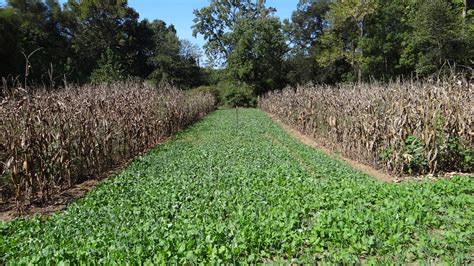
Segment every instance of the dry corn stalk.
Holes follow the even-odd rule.
[[[260,100],[259,104],[262,109],[277,116],[289,124],[310,135],[322,137],[335,149],[354,159],[380,167],[399,175],[406,173],[421,174],[454,171],[473,172],[474,138],[474,84],[451,80],[449,81],[401,82],[348,85],[341,85],[336,87],[307,85],[269,93]]]
[[[0,100],[0,185],[2,197],[15,196],[19,209],[27,206],[34,200],[48,201],[52,194],[81,181],[95,177],[122,161],[131,158],[155,145],[171,134],[196,121],[214,109],[215,100],[211,94],[191,94],[172,88],[153,89],[139,83],[118,83],[109,85],[73,87],[54,92],[39,92],[33,93],[17,92]]]

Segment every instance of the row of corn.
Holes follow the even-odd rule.
[[[333,86],[306,85],[269,93],[260,99],[259,105],[264,110],[275,115],[288,124],[311,136],[322,139],[331,148],[349,157],[398,175],[435,174],[442,172],[474,172],[474,84],[463,81],[450,80],[446,81],[393,82],[389,83],[356,84]]]
[[[18,91],[0,99],[0,190],[4,199],[14,197],[19,209],[28,206],[34,201],[48,201],[58,191],[88,179],[95,178],[116,165],[152,147],[173,133],[196,121],[214,109],[215,99],[211,94],[192,94],[172,88],[154,89],[140,83],[130,82],[105,85],[90,85],[68,88],[53,92],[45,92],[26,93]]]

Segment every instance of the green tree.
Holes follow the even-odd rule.
[[[411,30],[408,21],[408,15],[406,11],[410,9],[409,0],[396,0],[388,1],[378,0],[377,9],[369,16],[366,19],[365,31],[366,33],[360,41],[360,48],[362,49],[361,66],[362,73],[364,77],[372,77],[378,79],[392,78],[397,76],[410,74],[415,69],[409,66],[400,64],[400,58],[403,51],[403,46],[407,37],[411,35]]]
[[[194,11],[195,19],[194,17],[193,34],[195,37],[199,34],[203,35],[206,41],[205,48],[206,53],[213,63],[217,64],[228,59],[232,51],[239,37],[232,34],[240,21],[248,21],[253,20],[259,17],[266,16],[274,12],[275,8],[269,8],[265,7],[265,0],[256,0],[255,2],[251,0],[211,0],[208,6]]]
[[[228,69],[234,79],[240,81],[256,86],[256,93],[260,93],[278,88],[282,85],[283,56],[287,49],[280,22],[277,18],[269,17],[264,17],[254,20],[241,20],[232,34],[238,40],[232,52],[228,58]]]
[[[291,20],[284,20],[284,30],[287,35],[292,47],[285,61],[285,70],[287,82],[292,85],[322,81],[323,77],[320,73],[321,66],[316,61],[316,54],[319,50],[321,36],[322,36],[329,25],[326,16],[330,9],[331,0],[300,0],[295,11],[292,13]]]
[[[20,23],[18,17],[14,15],[14,10],[10,7],[2,7],[0,10],[0,58],[2,58],[0,66],[0,77],[5,77],[12,74],[16,76],[21,73],[22,68],[20,62],[22,61],[21,54],[19,50],[18,44],[20,36],[20,29],[16,26]]]
[[[201,49],[198,45],[191,43],[189,40],[183,39],[180,42],[180,51],[179,53],[182,66],[180,73],[181,77],[182,75],[181,83],[184,87],[188,88],[197,87],[206,83],[206,74],[205,69],[201,68],[201,61],[202,53]]]
[[[139,21],[138,13],[128,6],[128,0],[68,0],[62,8],[56,0],[8,0],[6,7],[0,7],[0,58],[0,76],[20,76],[28,69],[29,74],[28,79],[37,83],[66,77],[70,81],[81,83],[92,81],[97,82],[108,76],[115,78],[134,76],[142,78],[150,78],[158,82],[167,82],[186,87],[193,87],[202,82],[202,72],[198,65],[199,58],[197,49],[187,42],[181,42],[177,37],[176,30],[162,21],[150,22],[146,20]],[[27,55],[36,50],[29,60],[31,68],[26,68],[23,53]],[[120,75],[115,75],[119,65]]]
[[[199,48],[193,45],[188,40],[179,40],[177,33],[173,25],[167,26],[165,22],[159,20],[155,20],[150,25],[152,32],[152,46],[149,52],[149,62],[153,69],[151,73],[148,77],[158,84],[167,83],[175,85],[184,88],[189,88],[199,86],[201,82],[201,70],[198,65],[200,54]]]
[[[298,53],[302,51],[306,54],[310,53],[310,51],[317,43],[324,31],[329,25],[326,16],[330,9],[331,0],[300,0],[295,11],[292,13],[291,20],[284,20],[285,30],[289,37],[288,37],[293,46],[294,53]]]
[[[179,59],[180,43],[173,25],[167,26],[166,23],[160,20],[156,20],[151,23],[150,27],[153,32],[153,47],[150,54],[149,61],[154,69],[149,77],[159,83],[176,83],[175,76],[175,64]]]
[[[441,68],[446,62],[455,63],[459,63],[465,61],[468,46],[463,37],[462,32],[462,17],[453,7],[452,3],[445,0],[420,0],[415,5],[409,21],[412,31],[410,35],[407,35],[405,40],[406,44],[401,59],[402,64],[415,68],[416,72],[420,75],[424,76],[435,72]]]
[[[331,6],[328,15],[330,27],[322,39],[323,44],[326,49],[319,60],[324,65],[326,65],[342,58],[346,59],[351,65],[353,71],[352,80],[356,77],[358,81],[362,81],[362,62],[363,54],[360,43],[366,34],[366,19],[377,10],[377,2],[374,0],[336,0]]]
[[[199,66],[202,55],[202,53],[201,49],[198,45],[194,44],[188,40],[184,39],[183,39],[181,40],[180,41],[180,56],[184,59],[193,62]]]
[[[8,0],[6,7],[0,9],[0,30],[1,34],[0,43],[0,52],[4,55],[2,58],[1,75],[5,76],[9,74],[16,76],[24,75],[25,63],[22,53],[29,54],[34,51],[39,50],[30,59],[30,66],[28,79],[32,82],[45,82],[58,77],[55,73],[61,73],[68,53],[67,45],[67,41],[63,33],[61,22],[62,14],[60,6],[56,0],[41,1],[37,0]],[[46,77],[48,72],[50,72],[50,77]]]
[[[129,7],[127,0],[69,0],[65,6],[65,12],[67,20],[65,24],[71,43],[72,53],[69,60],[69,67],[74,70],[74,74],[79,81],[84,81],[88,79],[93,69],[96,69],[98,60],[107,49],[111,49],[116,55],[118,60],[126,66],[133,65],[133,61],[136,60],[136,49],[137,29],[139,25],[138,19],[139,15],[135,10]]]
[[[229,78],[237,82],[243,82],[255,88],[257,94],[267,90],[281,87],[283,83],[282,75],[283,63],[283,57],[287,50],[281,22],[271,14],[276,10],[265,7],[265,1],[261,0],[255,2],[249,1],[212,0],[209,6],[195,11],[194,34],[202,34],[207,41],[205,47],[206,53],[216,61],[223,60],[226,64]]]
[[[123,67],[116,56],[111,49],[107,49],[102,55],[98,63],[98,67],[92,71],[90,79],[92,83],[100,84],[101,83],[111,83],[117,81],[124,80],[125,76],[124,74],[125,72]]]

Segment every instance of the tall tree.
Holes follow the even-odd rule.
[[[22,69],[28,69],[28,79],[32,82],[36,82],[45,81],[53,78],[54,72],[61,73],[66,57],[68,51],[65,37],[63,35],[61,24],[61,8],[56,0],[41,1],[37,0],[9,0],[6,7],[0,11],[0,31],[4,31],[5,35],[1,35],[5,44],[1,46],[7,54],[4,58],[6,66],[12,67],[12,70],[5,69],[13,75],[22,75],[26,73]],[[22,54],[28,55],[34,51],[38,51],[29,58],[29,66],[25,68],[26,61]],[[45,77],[49,70],[51,74],[50,78]]]
[[[325,40],[329,46],[333,44],[341,50],[337,51],[333,50],[336,55],[342,55],[348,59],[356,75],[358,81],[362,81],[362,73],[361,60],[363,56],[360,42],[365,35],[366,19],[368,16],[375,12],[378,3],[374,0],[336,0],[331,6],[328,18],[330,19],[332,35]]]
[[[198,45],[194,44],[188,40],[184,39],[183,39],[181,40],[180,41],[180,56],[184,59],[194,63],[198,66],[200,66],[201,56],[202,58],[202,53],[201,49]]]
[[[184,88],[188,88],[200,85],[200,69],[197,61],[200,55],[198,49],[188,41],[183,41],[179,40],[177,33],[173,25],[168,26],[166,23],[160,20],[155,20],[149,25],[153,32],[152,39],[152,47],[149,54],[149,62],[154,69],[148,77],[158,83],[169,83]]]
[[[462,35],[462,19],[453,8],[452,4],[445,0],[419,0],[416,4],[409,21],[412,28],[412,32],[406,39],[406,46],[401,60],[404,64],[413,66],[419,75],[428,75],[440,69],[446,62],[457,63],[464,61],[466,49],[466,44],[463,40]]]
[[[251,20],[274,13],[275,9],[265,7],[265,0],[256,0],[256,2],[249,0],[211,0],[209,6],[194,11],[194,15],[193,36],[195,37],[199,34],[203,35],[207,42],[204,47],[207,54],[213,62],[218,63],[226,60],[229,56],[238,40],[232,33],[236,28],[239,21]]]
[[[118,59],[126,65],[130,65],[134,58],[136,52],[132,49],[137,34],[136,30],[138,26],[138,13],[133,9],[129,7],[126,0],[69,0],[65,6],[65,11],[68,19],[67,28],[70,35],[71,45],[73,52],[69,62],[70,67],[74,69],[76,77],[80,80],[87,80],[92,70],[97,67],[97,62],[101,56],[107,49],[111,49]]]
[[[0,58],[2,58],[0,65],[0,77],[5,77],[11,75],[15,76],[20,74],[22,69],[20,62],[22,62],[21,54],[19,50],[21,49],[18,44],[20,36],[20,31],[17,26],[20,22],[19,18],[14,14],[13,8],[9,7],[1,7],[0,10]]]
[[[331,0],[300,0],[295,11],[292,13],[291,20],[284,20],[284,28],[285,32],[288,36],[289,41],[292,48],[286,57],[285,64],[286,79],[289,84],[293,85],[322,81],[321,76],[318,72],[321,68],[316,61],[316,53],[320,45],[321,38],[325,30],[329,27],[329,23],[326,17],[330,9]]]
[[[400,64],[400,58],[403,51],[403,46],[407,37],[411,35],[410,33],[411,29],[408,23],[409,18],[406,11],[410,9],[411,5],[409,0],[396,0],[388,1],[378,0],[377,9],[371,15],[366,18],[365,35],[360,41],[360,46],[362,50],[361,65],[363,76],[379,79],[391,78],[410,73],[415,69],[409,66]]]
[[[295,11],[292,13],[291,20],[284,20],[285,30],[289,37],[289,39],[293,46],[293,50],[297,53],[301,51],[307,54],[315,45],[318,40],[324,32],[324,31],[329,25],[326,16],[330,9],[331,0],[300,0]]]
[[[286,45],[281,23],[278,19],[272,16],[276,9],[266,7],[264,0],[253,1],[249,0],[212,0],[209,6],[195,11],[194,35],[202,34],[207,41],[205,48],[207,54],[216,61],[221,61],[225,62],[230,77],[237,81],[244,82],[255,87],[258,93],[281,86],[282,67],[283,57],[286,51]]]
[[[256,93],[260,93],[281,87],[283,82],[283,56],[287,50],[285,39],[280,22],[277,18],[271,17],[263,17],[253,20],[240,20],[231,36],[238,40],[228,58],[228,69],[233,77],[237,80],[256,86]]]

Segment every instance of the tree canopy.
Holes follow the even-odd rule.
[[[195,11],[194,35],[202,34],[207,41],[205,48],[207,54],[215,63],[224,62],[230,79],[237,82],[242,82],[255,87],[255,92],[259,93],[269,90],[279,88],[283,82],[281,78],[283,71],[283,58],[287,50],[286,40],[281,21],[273,15],[275,8],[266,7],[264,0],[253,1],[249,0],[242,1],[238,0],[212,0],[209,6]]]
[[[182,46],[190,44],[178,39],[176,31],[172,25],[167,25],[164,21],[158,20],[153,21],[139,20],[139,14],[132,8],[128,6],[128,0],[69,0],[62,6],[55,0],[8,0],[6,6],[0,8],[0,55],[2,59],[0,66],[0,76],[21,77],[25,75],[25,60],[22,54],[28,54],[39,49],[29,60],[29,74],[28,79],[35,83],[58,82],[64,78],[71,82],[83,83],[92,81],[98,82],[103,78],[106,83],[112,77],[136,77],[161,82],[173,83],[178,86],[187,87],[199,85],[201,71],[197,65],[197,60],[192,60],[181,54]]]
[[[133,77],[150,80],[156,83],[171,83],[184,88],[221,82],[231,88],[246,87],[228,95],[236,95],[243,91],[256,95],[286,86],[307,83],[331,83],[393,79],[399,77],[427,77],[449,68],[472,75],[474,63],[474,0],[299,0],[290,18],[282,20],[276,16],[276,9],[267,5],[265,0],[210,0],[208,6],[194,10],[193,36],[202,35],[206,41],[202,51],[188,40],[180,40],[174,26],[160,20],[139,20],[139,14],[124,0],[68,0],[63,6],[56,0],[8,0],[5,6],[0,7],[0,76],[17,78],[37,84],[46,83],[58,84],[62,80],[79,83],[107,81],[110,77],[121,78]],[[204,53],[211,63],[204,70],[201,58]]]

